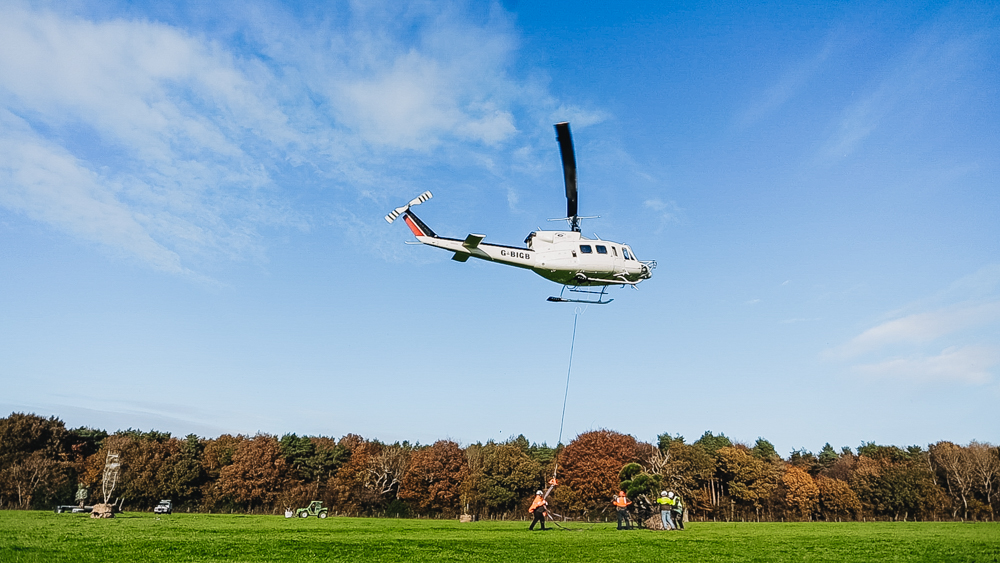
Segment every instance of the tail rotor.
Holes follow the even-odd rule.
[[[409,202],[404,206],[398,207],[385,216],[385,220],[390,224],[397,218],[411,207],[425,202],[433,197],[431,191],[426,191]]]

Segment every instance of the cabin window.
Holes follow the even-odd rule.
[[[633,259],[632,258],[627,248],[623,247],[623,255],[625,259],[629,260]]]
[[[603,245],[596,245],[596,250],[598,254],[607,254],[607,247]]]
[[[612,245],[612,251],[614,256],[617,257],[618,255],[616,247],[613,247]]]
[[[592,253],[592,247],[589,245],[580,245],[580,249],[581,253],[588,253],[586,254]]]

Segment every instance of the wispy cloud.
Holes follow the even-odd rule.
[[[244,148],[254,131],[267,131],[266,142],[273,150],[295,142],[297,133],[285,126],[286,117],[236,66],[232,57],[209,43],[163,24],[131,21],[93,22],[45,11],[34,12],[9,6],[0,10],[0,90],[4,104],[0,140],[8,149],[0,153],[0,167],[7,173],[3,205],[91,242],[131,255],[163,271],[186,272],[180,257],[210,252],[238,258],[255,249],[253,223],[272,220],[280,214],[258,191],[271,185],[267,173]]]
[[[1000,321],[1000,300],[982,303],[964,303],[929,312],[912,314],[885,322],[866,330],[837,350],[837,354],[843,357],[851,358],[895,344],[924,344],[959,331],[975,328]]]
[[[764,92],[758,99],[754,100],[748,109],[739,118],[737,123],[741,126],[749,126],[778,110],[806,88],[810,80],[818,74],[835,49],[833,48],[843,39],[834,33],[821,47],[819,51],[801,61],[787,72],[773,85]]]
[[[980,383],[988,382],[1000,361],[1000,345],[996,345],[995,336],[1000,328],[1000,299],[995,295],[1000,269],[992,265],[953,283],[944,291],[887,315],[887,319],[865,330],[845,343],[824,351],[823,356],[826,360],[851,363],[853,371],[864,375],[909,378],[917,380],[949,380]]]
[[[950,347],[935,355],[916,355],[908,357],[890,359],[875,363],[855,365],[853,370],[868,376],[897,378],[909,380],[932,381],[956,381],[977,384],[987,383],[992,379],[993,369],[1000,364],[1000,350],[994,347],[982,346],[965,346],[961,347]]]
[[[644,207],[658,213],[661,223],[666,223],[679,222],[685,211],[674,201],[664,201],[658,198],[652,198],[643,202]]]
[[[145,19],[95,20],[54,9],[35,9],[14,3],[0,6],[0,166],[4,184],[0,206],[166,272],[189,274],[199,259],[262,259],[266,250],[263,225],[303,227],[329,215],[301,202],[304,184],[315,189],[348,188],[354,197],[377,202],[402,189],[410,198],[413,166],[427,168],[429,154],[439,163],[461,163],[501,177],[512,170],[531,171],[532,137],[519,137],[518,121],[543,122],[562,105],[545,90],[544,81],[512,78],[509,71],[519,43],[508,16],[499,6],[472,18],[459,4],[366,2],[301,17],[276,4],[254,3],[234,15],[232,37]],[[601,119],[599,112],[579,111],[582,121]]]
[[[958,79],[969,66],[969,61],[975,48],[975,39],[950,30],[944,24],[930,27],[917,35],[882,79],[856,101],[844,109],[831,134],[819,151],[819,160],[830,162],[838,160],[850,154],[882,125],[890,116],[905,113],[904,119],[910,122],[921,119],[923,115],[941,111],[939,105],[941,98],[928,95],[932,92],[940,92]]]

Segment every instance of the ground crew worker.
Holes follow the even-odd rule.
[[[545,521],[547,502],[543,496],[543,492],[539,489],[529,509],[529,513],[533,514],[534,519],[529,527],[529,530],[533,530],[536,523],[541,522],[541,530],[548,530],[545,526]]]
[[[683,515],[684,507],[682,499],[680,495],[676,494],[674,498],[675,503],[672,509],[673,515],[673,521],[676,529],[680,530],[684,530],[683,519]]]
[[[673,492],[669,493],[666,491],[661,491],[660,497],[656,500],[660,508],[660,515],[664,530],[672,530],[674,527],[671,517],[671,512],[676,501],[672,498]]]
[[[622,524],[625,523],[626,527],[625,529],[632,529],[632,525],[627,510],[628,505],[633,504],[627,498],[624,491],[620,491],[613,501],[613,503],[617,509],[618,516],[617,527],[618,530],[623,529]]]

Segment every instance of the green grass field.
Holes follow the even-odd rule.
[[[71,561],[80,562],[142,561],[159,562],[219,561],[236,562],[375,561],[450,561],[681,562],[754,561],[773,563],[789,561],[968,562],[997,562],[1000,557],[1000,523],[691,523],[684,532],[617,531],[614,524],[565,524],[576,529],[528,532],[526,522],[484,522],[461,524],[456,521],[352,518],[288,519],[278,516],[207,515],[177,514],[159,517],[146,513],[125,513],[112,520],[93,520],[84,515],[10,511],[0,511],[0,563]]]

